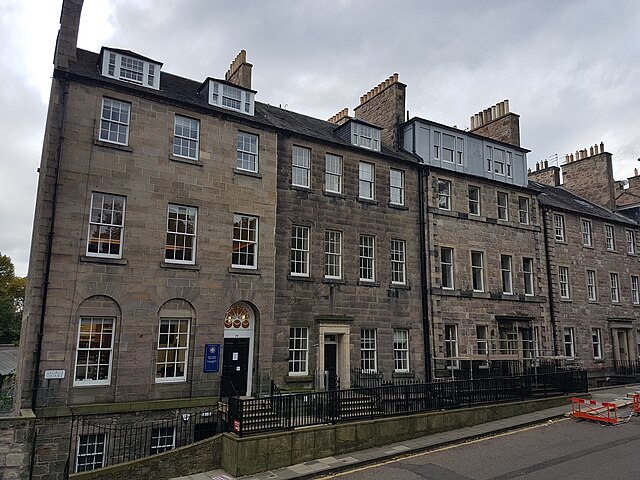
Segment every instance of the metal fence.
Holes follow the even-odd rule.
[[[291,429],[295,428],[412,413],[467,407],[477,405],[521,400],[587,391],[587,378],[585,370],[467,380],[458,380],[398,385],[392,385],[321,392],[280,395],[256,399],[229,398],[228,425],[231,430],[240,436],[248,434]]]
[[[72,472],[81,472],[138,459],[193,443],[227,430],[222,414],[216,406],[177,411],[167,411],[162,415],[166,418],[150,420],[142,417],[136,422],[129,418],[120,420],[120,423],[112,417],[85,417],[72,419],[71,446]]]
[[[626,361],[614,360],[614,369],[616,374],[627,375],[640,376],[640,361],[637,360],[633,361]]]

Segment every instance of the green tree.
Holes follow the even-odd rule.
[[[16,277],[14,266],[10,257],[0,254],[0,343],[14,343],[19,340],[22,314],[23,309],[26,283],[26,278]]]

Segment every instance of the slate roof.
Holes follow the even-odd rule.
[[[543,184],[530,180],[528,184],[530,188],[539,192],[538,198],[541,204],[557,209],[572,212],[591,217],[603,219],[607,221],[626,224],[637,228],[638,224],[629,218],[620,214],[611,211],[603,207],[597,205],[581,197],[570,192],[562,187],[556,187]]]
[[[240,113],[210,105],[205,95],[198,94],[203,82],[192,80],[165,72],[161,72],[159,91],[134,84],[120,81],[102,76],[99,66],[99,54],[81,49],[77,49],[77,62],[70,65],[69,70],[71,74],[76,75],[104,84],[110,84],[119,89],[125,88],[136,92],[142,96],[155,96],[182,103],[186,106],[233,118],[242,123],[257,124],[268,129],[284,130],[317,140],[333,143],[356,151],[379,154],[371,150],[362,149],[338,137],[334,132],[337,126],[333,123],[256,101],[254,116],[248,116]],[[407,152],[391,149],[383,146],[380,153],[417,164],[417,159]],[[123,50],[116,51],[129,52]],[[144,58],[136,54],[137,57]]]
[[[640,195],[635,194],[627,191],[625,191],[617,197],[616,202],[616,206],[622,207],[636,205],[640,204]]]

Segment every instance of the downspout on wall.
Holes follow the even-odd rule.
[[[546,264],[547,275],[550,320],[552,328],[553,350],[554,356],[558,356],[558,351],[557,334],[554,301],[554,296],[551,266],[551,261],[549,251],[549,243],[548,230],[547,215],[550,210],[546,207],[541,205],[543,226],[544,244]]]
[[[418,184],[419,196],[418,202],[419,210],[420,250],[421,299],[422,307],[422,323],[425,361],[425,368],[426,382],[431,382],[433,378],[433,371],[431,345],[430,325],[429,318],[429,298],[428,294],[429,284],[429,274],[430,268],[429,264],[428,245],[425,216],[426,215],[425,196],[425,182],[428,177],[429,166],[424,161],[416,152],[416,131],[414,126],[412,133],[412,152],[415,157],[421,161],[418,165],[419,171],[419,180]]]

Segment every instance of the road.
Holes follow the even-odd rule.
[[[621,480],[640,479],[640,417],[636,416],[628,423],[612,426],[604,426],[597,423],[564,419],[462,444],[445,447],[433,451],[413,454],[346,472],[317,478],[336,478],[348,480],[405,480],[418,479],[441,480],[506,480],[510,479],[545,480]]]

